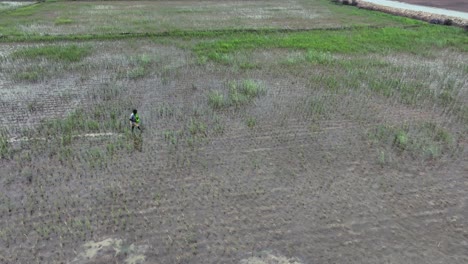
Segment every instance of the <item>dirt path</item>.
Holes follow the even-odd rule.
[[[450,10],[439,8],[432,7],[422,6],[416,3],[413,4],[396,1],[384,0],[366,0],[362,1],[378,5],[380,5],[400,9],[404,9],[410,11],[421,12],[439,15],[449,16],[464,19],[468,19],[468,13],[464,12]],[[421,2],[419,1],[413,1],[416,2]]]
[[[359,7],[365,8],[408,17],[429,21],[433,19],[450,19],[454,25],[464,26],[468,25],[468,13],[464,12],[449,10],[440,8],[430,7],[394,1],[384,0],[358,0],[357,2]]]
[[[446,0],[442,1],[438,0],[402,0],[399,2],[403,2],[416,5],[435,7],[440,8],[458,11],[464,12],[468,12],[468,1],[464,0]]]

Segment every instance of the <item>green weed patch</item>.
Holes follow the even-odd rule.
[[[408,28],[395,27],[381,28],[361,28],[337,30],[316,30],[300,32],[255,34],[256,33],[239,33],[226,36],[214,41],[207,41],[199,43],[194,49],[199,56],[205,56],[216,61],[228,57],[231,53],[245,49],[277,48],[298,49],[303,49],[312,50],[319,53],[311,53],[307,58],[312,61],[325,62],[329,60],[328,52],[347,54],[355,53],[357,54],[380,53],[386,53],[392,51],[418,53],[430,48],[453,48],[468,52],[468,42],[461,29],[455,28],[441,28],[430,26],[419,26]]]
[[[66,137],[74,134],[86,132],[95,132],[99,131],[99,125],[96,120],[92,118],[87,116],[83,111],[77,111],[62,119],[57,119],[46,121],[43,126],[39,130],[47,136],[61,135]]]
[[[238,108],[250,102],[254,99],[266,93],[266,88],[262,84],[252,80],[244,80],[239,82],[235,81],[228,82],[228,86],[229,90],[227,97],[220,91],[210,91],[208,95],[208,104],[214,109],[220,109],[227,108],[233,106]]]
[[[71,24],[75,21],[71,20],[73,19],[60,17],[56,19],[54,23],[56,24],[54,25],[64,25]]]
[[[210,91],[208,95],[208,104],[214,109],[220,109],[224,107],[225,107],[226,103],[224,96],[220,91]]]
[[[81,60],[90,54],[90,47],[86,46],[70,45],[46,45],[48,46],[26,48],[15,52],[12,55],[13,58],[20,58],[29,59],[44,58],[58,61],[71,62],[77,62]]]
[[[36,82],[40,80],[46,76],[47,74],[46,70],[41,67],[35,66],[13,74],[13,79],[17,81]]]
[[[455,143],[454,136],[449,131],[434,123],[430,122],[426,122],[426,123],[411,125],[406,124],[398,126],[382,125],[372,130],[369,134],[370,140],[379,145],[383,148],[390,149],[400,155],[407,154],[415,158],[419,158],[434,159],[439,158],[443,155],[453,152],[455,148]]]

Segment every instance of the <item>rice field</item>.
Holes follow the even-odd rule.
[[[251,1],[48,1],[3,12],[0,16],[0,257],[2,263],[329,263],[467,263],[468,223],[468,139],[468,45],[466,32],[459,28],[436,25],[319,0]],[[133,109],[138,109],[142,130],[132,133],[128,118]]]

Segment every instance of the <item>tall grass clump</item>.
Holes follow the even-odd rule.
[[[245,80],[237,82],[234,81],[228,82],[229,90],[229,94],[227,104],[228,106],[232,106],[239,107],[246,104],[250,102],[254,99],[260,96],[265,94],[266,92],[265,86],[260,83],[253,80]]]
[[[210,91],[208,95],[208,104],[214,109],[220,109],[226,106],[224,96],[220,91]]]
[[[256,98],[266,93],[266,88],[262,83],[252,80],[245,80],[241,81],[230,81],[227,83],[228,89],[228,94],[226,98],[220,91],[211,91],[208,95],[208,104],[214,109],[218,109],[227,108],[232,106],[239,107],[251,102]]]
[[[72,62],[77,62],[82,60],[82,59],[90,54],[90,47],[86,46],[77,46],[79,45],[50,45],[46,46],[25,48],[12,53],[12,58],[19,58],[30,59],[43,58],[57,61]]]
[[[256,82],[252,80],[245,80],[239,85],[241,85],[240,88],[241,93],[242,93],[250,99],[257,97],[266,93],[266,90],[264,86],[260,83]]]

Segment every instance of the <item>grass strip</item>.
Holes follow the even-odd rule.
[[[25,48],[13,53],[12,56],[16,58],[45,58],[60,61],[75,62],[79,61],[85,57],[89,54],[90,48],[88,47],[82,47],[75,45],[67,45],[63,46],[59,45],[51,45],[53,46],[48,46]]]
[[[464,52],[468,52],[468,39],[462,29],[427,25],[428,26],[410,27],[405,28],[399,27],[369,28],[353,28],[346,30],[318,30],[299,32],[283,33],[279,32],[267,34],[259,34],[249,33],[233,35],[222,37],[218,40],[199,43],[195,48],[196,54],[212,58],[217,54],[226,54],[246,49],[267,48],[310,49],[326,52],[351,53],[364,54],[366,53],[396,51],[419,52],[429,48],[447,48],[452,47]]]

